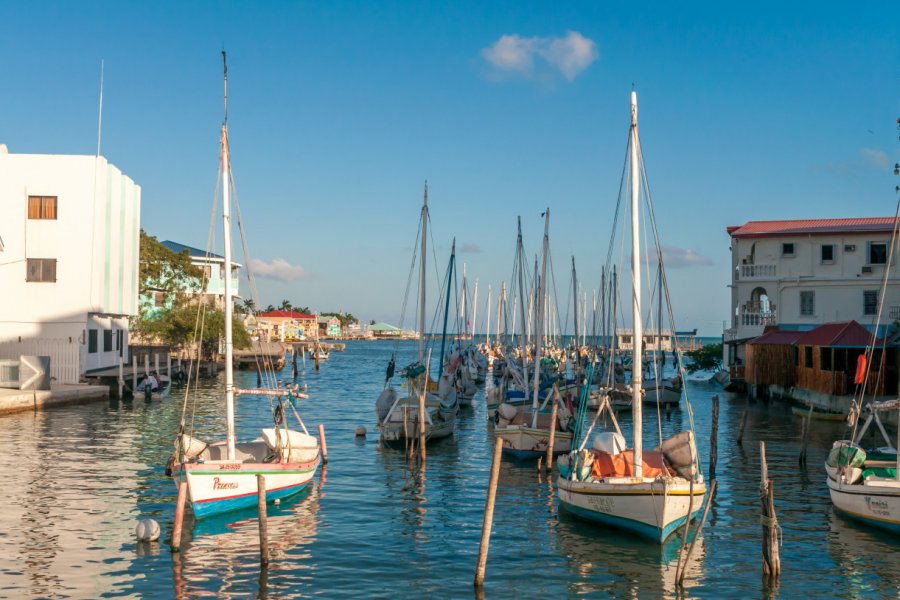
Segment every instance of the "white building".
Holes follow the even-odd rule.
[[[731,240],[732,262],[731,300],[732,322],[725,332],[728,365],[741,364],[744,358],[743,346],[745,342],[762,334],[766,326],[778,325],[780,329],[805,331],[827,322],[855,320],[871,329],[875,322],[881,283],[887,267],[894,217],[878,218],[826,219],[783,221],[755,221],[727,228]],[[889,270],[881,324],[888,324],[900,317],[900,287],[895,258]]]
[[[0,144],[0,358],[17,358],[22,354],[50,354],[52,375],[60,383],[76,383],[85,372],[117,365],[120,356],[127,359],[128,337],[128,317],[136,313],[138,298],[140,187],[103,157],[62,155],[11,154]]]

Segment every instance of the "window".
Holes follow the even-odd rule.
[[[103,352],[109,352],[113,350],[113,332],[111,329],[103,330]]]
[[[782,243],[782,256],[789,257],[793,257],[795,254],[795,247],[794,243]]]
[[[95,329],[88,329],[88,353],[97,353],[98,347],[98,331]]]
[[[881,264],[886,264],[887,260],[887,248],[885,242],[868,242],[868,264],[872,265]]]
[[[812,316],[815,314],[814,309],[814,291],[800,291],[800,316]]]
[[[26,259],[26,282],[56,282],[56,259],[34,259]]]
[[[28,219],[42,219],[57,220],[57,196],[28,196]]]
[[[875,315],[877,311],[877,290],[864,290],[863,292],[864,296],[863,301],[864,306],[863,311],[863,315]]]
[[[805,346],[804,349],[804,363],[805,368],[813,368],[813,346]]]
[[[832,365],[832,348],[821,347],[820,350],[820,370],[825,371],[829,371],[833,370]]]
[[[821,262],[826,264],[834,262],[835,248],[834,244],[823,244],[821,247]]]

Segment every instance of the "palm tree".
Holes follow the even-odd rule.
[[[286,300],[283,300],[279,306],[279,310],[285,311],[289,311],[293,310],[293,306],[289,300],[285,299]]]

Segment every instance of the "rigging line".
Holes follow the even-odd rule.
[[[900,228],[900,202],[899,200],[895,214],[890,247],[881,282],[878,306],[873,324],[873,340],[871,349],[867,346],[865,353],[867,366],[871,363],[871,357],[874,353],[874,346],[877,339],[877,329],[883,313],[883,307],[890,271],[893,265],[895,247],[898,239],[898,228]],[[861,413],[865,392],[867,386],[870,369],[866,367],[858,403],[854,397],[851,413],[856,409],[857,417]],[[883,341],[885,350],[882,351],[882,363],[879,367],[879,372],[883,366],[886,352],[887,336],[886,332]],[[857,430],[858,418],[855,417],[851,439],[855,439]]]
[[[645,169],[641,169],[642,176],[646,193],[646,201],[654,235],[657,242],[658,257],[663,289],[667,307],[667,315],[673,332],[673,345],[678,361],[678,373],[682,381],[682,389],[689,418],[691,430],[695,433],[695,419],[686,381],[683,357],[677,337],[674,333],[677,329],[672,306],[666,271],[665,272],[663,255],[659,240],[659,234],[651,197],[650,188]],[[695,458],[698,475],[703,473],[698,454]],[[638,155],[643,166],[643,157],[639,140],[638,143]]]
[[[606,263],[608,269],[612,259],[615,236],[617,225],[622,209],[622,205],[623,191],[626,186],[626,174],[628,170],[628,165],[630,153],[631,137],[631,131],[629,125],[626,147],[625,159],[621,173],[620,178],[618,194],[612,227],[612,233],[609,245]]]
[[[419,223],[413,248],[413,252],[402,304],[400,318],[399,326],[402,332],[404,325],[410,290],[415,271],[416,263],[416,259],[418,255],[418,249],[421,236],[421,231],[422,217],[420,213]],[[393,349],[394,355],[399,351],[399,340],[393,340]],[[416,308],[418,309],[418,299],[419,295],[417,294]],[[417,284],[422,286],[422,281]]]

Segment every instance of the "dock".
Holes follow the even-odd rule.
[[[37,390],[0,389],[0,415],[26,411],[37,411],[46,408],[70,404],[86,403],[109,398],[109,387],[102,385],[76,384],[59,384],[53,383],[50,390],[45,391]]]

